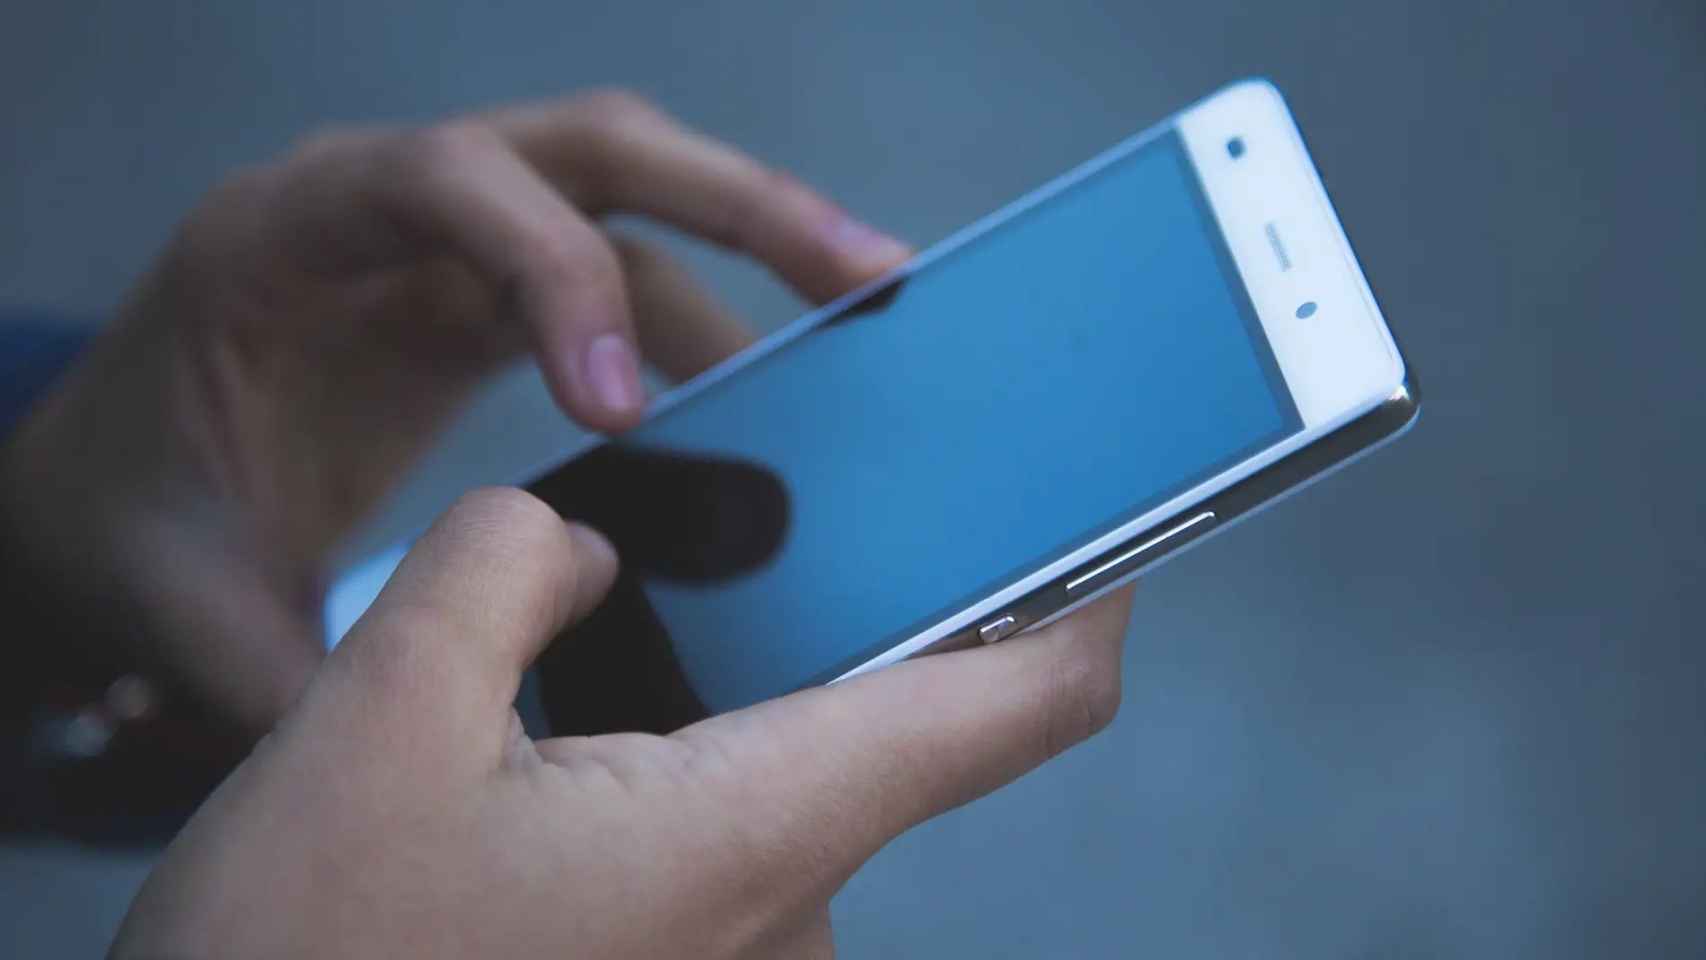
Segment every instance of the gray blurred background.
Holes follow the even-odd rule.
[[[1147,578],[1129,640],[1124,710],[1109,732],[1011,788],[902,838],[861,872],[834,905],[838,941],[847,956],[1478,956],[1699,955],[1706,950],[1706,672],[1702,652],[1705,438],[1701,382],[1706,294],[1706,15],[1698,4],[1042,3],[547,4],[414,2],[183,5],[90,1],[13,10],[0,37],[0,89],[6,123],[0,161],[0,303],[107,312],[189,204],[227,170],[283,151],[300,132],[331,121],[422,120],[496,101],[549,96],[591,84],[621,83],[823,188],[872,221],[926,243],[1231,79],[1264,73],[1287,93],[1374,285],[1423,382],[1424,420],[1405,440]],[[20,957],[98,954],[149,861],[35,844],[0,850],[0,942]],[[531,375],[518,374],[482,400],[366,539],[422,522],[470,483],[499,480],[570,438]],[[759,271],[718,253],[688,254],[728,301],[768,328],[799,309]]]

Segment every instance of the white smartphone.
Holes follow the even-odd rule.
[[[623,555],[623,572],[606,603],[552,646],[539,666],[539,690],[554,733],[665,729],[810,685],[835,682],[928,651],[1001,640],[1044,625],[1402,431],[1419,410],[1411,379],[1285,104],[1273,85],[1257,79],[1227,87],[940,242],[888,276],[803,317],[746,352],[658,399],[647,422],[620,437],[594,440],[529,485],[562,513],[600,527]],[[346,623],[379,577],[370,569],[367,586],[332,596]]]

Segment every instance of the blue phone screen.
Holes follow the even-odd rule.
[[[906,276],[620,438],[572,462],[539,486],[560,510],[604,527],[623,555],[625,582],[612,602],[627,612],[604,618],[601,631],[650,630],[676,662],[686,687],[710,711],[730,709],[830,678],[1034,568],[1052,560],[1301,428],[1300,420],[1178,135],[1170,131]],[[635,642],[622,636],[599,637],[599,644]]]

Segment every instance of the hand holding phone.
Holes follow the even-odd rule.
[[[828,900],[873,852],[910,826],[992,790],[1096,731],[1117,707],[1120,651],[1130,597],[1108,597],[1067,622],[993,649],[919,660],[830,688],[815,688],[696,724],[667,737],[619,735],[532,740],[524,735],[512,705],[524,666],[567,624],[598,603],[617,566],[610,546],[589,530],[565,524],[541,502],[512,488],[466,496],[417,543],[362,622],[332,655],[282,725],[220,788],[168,850],[132,907],[112,956],[696,957],[821,956],[831,951]]]
[[[830,299],[905,259],[905,246],[853,221],[833,203],[728,146],[688,129],[633,95],[604,91],[451,119],[425,128],[343,130],[308,138],[289,155],[230,178],[193,211],[123,309],[9,441],[0,468],[0,529],[25,616],[41,616],[41,631],[78,636],[91,660],[144,672],[171,701],[185,695],[247,742],[268,730],[322,658],[321,597],[333,551],[434,441],[473,389],[496,370],[531,356],[564,412],[596,430],[631,426],[643,415],[639,354],[674,379],[692,376],[751,342],[751,333],[693,285],[656,245],[604,228],[599,217],[634,212],[739,248],[816,302]]]
[[[547,652],[540,666],[545,705],[556,731],[672,730],[697,718],[818,684],[837,682],[928,651],[999,641],[1054,620],[1397,434],[1417,413],[1413,384],[1283,101],[1268,83],[1233,85],[923,252],[912,262],[815,312],[659,401],[647,423],[543,470],[530,488],[561,511],[608,531],[625,564],[609,600]]]

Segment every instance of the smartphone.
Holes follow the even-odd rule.
[[[923,653],[1008,639],[1051,622],[1402,432],[1419,412],[1414,384],[1280,93],[1264,80],[1232,84],[927,249],[908,264],[787,326],[744,353],[656,400],[649,420],[622,436],[596,440],[528,485],[563,514],[601,528],[623,557],[620,578],[602,606],[553,644],[538,666],[538,692],[553,732],[663,731],[804,687],[837,682]]]

